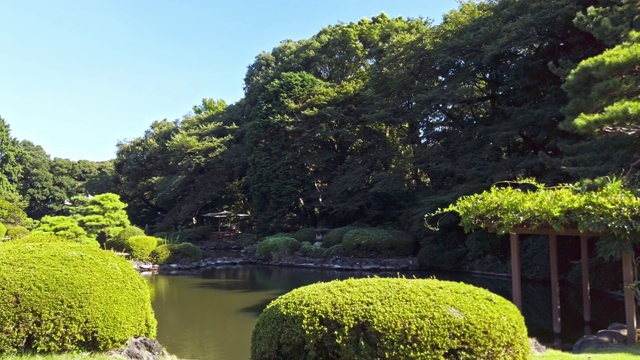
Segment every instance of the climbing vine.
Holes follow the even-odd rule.
[[[513,227],[526,227],[532,229],[549,227],[558,232],[568,228],[574,228],[585,233],[606,233],[627,244],[631,243],[640,231],[640,198],[620,180],[613,179],[597,186],[581,184],[566,184],[550,187],[530,179],[515,182],[496,184],[488,190],[478,194],[460,197],[455,203],[429,214],[425,215],[425,225],[432,229],[437,229],[437,222],[447,213],[454,212],[460,215],[460,224],[466,231],[470,231],[491,226],[500,234],[508,233]]]

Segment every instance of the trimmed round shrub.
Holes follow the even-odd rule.
[[[128,339],[135,336],[155,337],[157,323],[154,316],[147,283],[132,267],[130,263],[108,251],[67,241],[54,241],[55,237],[50,237],[50,242],[31,243],[20,240],[0,244],[0,325],[0,353],[90,351],[105,351],[123,346]]]
[[[409,234],[399,231],[391,231],[382,229],[368,228],[359,228],[350,230],[343,235],[342,246],[347,256],[369,257],[386,256],[409,256],[413,254],[415,244],[413,239]]]
[[[95,248],[99,248],[99,243],[94,239],[87,238],[79,239],[69,239],[57,234],[35,231],[17,239],[11,240],[11,243],[50,243],[54,242],[73,243],[81,244],[91,246]]]
[[[27,235],[29,232],[27,228],[22,226],[15,226],[7,228],[6,236],[10,239],[16,239]]]
[[[149,260],[150,255],[153,250],[158,246],[158,241],[157,237],[142,235],[131,237],[125,241],[125,252],[129,253],[130,258],[145,261]]]
[[[316,240],[316,230],[313,228],[303,228],[299,230],[294,234],[294,238],[300,242],[309,242],[313,244]]]
[[[342,243],[343,237],[345,233],[351,230],[356,229],[355,227],[344,227],[340,228],[336,228],[331,230],[326,234],[324,235],[323,240],[323,247],[329,248]]]
[[[201,249],[195,245],[190,243],[183,243],[181,244],[165,244],[157,247],[150,253],[150,260],[155,264],[184,263],[192,263],[201,260],[203,255]]]
[[[108,249],[117,251],[124,252],[126,248],[126,243],[128,239],[134,236],[141,236],[145,235],[144,230],[138,227],[134,226],[127,226],[122,230],[114,237],[106,240],[105,244],[105,248]]]
[[[307,241],[301,243],[301,248],[300,246],[299,252],[301,256],[316,258],[321,258],[326,257],[328,249],[322,247],[316,246],[309,242],[305,242]]]
[[[290,236],[278,234],[273,236],[268,237],[256,245],[256,254],[261,257],[268,260],[279,261],[291,255],[301,247],[301,243],[294,238]]]
[[[284,359],[453,359],[465,360],[486,359],[502,359],[519,360],[528,358],[530,350],[524,319],[517,308],[509,301],[486,290],[466,284],[432,279],[366,278],[313,284],[293,290],[271,302],[259,317],[252,334],[251,360]]]

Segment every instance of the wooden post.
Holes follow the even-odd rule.
[[[511,233],[510,236],[511,258],[512,291],[512,298],[513,302],[520,311],[522,311],[522,304],[521,281],[521,271],[519,239],[519,235],[516,233]]]
[[[633,254],[623,252],[622,255],[623,280],[624,290],[625,310],[627,330],[627,344],[632,345],[637,343],[636,327],[636,308],[634,294],[634,290],[629,288],[629,285],[635,281],[634,276],[634,258]]]
[[[581,244],[581,259],[582,281],[583,310],[583,318],[586,323],[590,323],[591,321],[590,289],[589,270],[588,245],[588,237],[583,235],[580,236]]]
[[[557,237],[554,233],[549,236],[549,245],[550,267],[551,286],[552,308],[552,314],[553,330],[555,334],[561,334],[561,319],[560,306],[559,287],[558,264]]]

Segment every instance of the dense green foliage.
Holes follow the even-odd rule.
[[[78,223],[74,218],[63,216],[53,216],[45,215],[39,222],[36,228],[31,233],[35,233],[52,234],[73,241],[90,244],[97,246],[100,244],[94,239],[89,237],[84,229],[80,227]]]
[[[111,249],[117,251],[124,252],[126,248],[126,243],[128,239],[134,236],[138,236],[145,235],[145,231],[135,226],[128,226],[123,229],[114,237],[106,240],[105,245],[105,249]]]
[[[413,254],[415,245],[413,238],[409,234],[398,231],[391,231],[380,229],[352,229],[344,234],[341,246],[344,250],[344,254],[349,256],[372,257],[395,257],[409,256]]]
[[[0,239],[4,239],[5,235],[6,235],[7,229],[5,225],[1,223],[0,224]]]
[[[302,228],[295,233],[294,236],[295,239],[301,242],[305,242],[314,243],[316,240],[316,229],[312,228]]]
[[[13,226],[8,228],[7,227],[7,231],[6,236],[10,239],[17,239],[25,236],[29,234],[29,230],[26,227],[22,226]]]
[[[145,261],[149,260],[151,252],[158,246],[158,238],[152,236],[140,235],[129,237],[129,238],[125,240],[125,246],[124,251],[128,253],[130,258]]]
[[[418,359],[529,359],[529,345],[524,320],[518,309],[509,301],[485,290],[466,284],[435,280],[366,278],[315,284],[296,289],[274,300],[259,317],[253,332],[251,354],[252,359]]]
[[[292,236],[279,234],[268,237],[261,241],[256,246],[256,254],[261,257],[267,260],[279,261],[291,255],[301,247],[301,243]]]
[[[0,329],[0,353],[80,351],[103,351],[121,346],[132,336],[154,337],[156,333],[156,323],[151,305],[149,291],[144,279],[138,275],[128,262],[106,251],[89,246],[75,243],[49,235],[37,235],[39,239],[11,241],[0,245],[0,281],[3,285],[0,289],[0,321],[3,325]]]
[[[156,264],[185,263],[192,263],[201,260],[203,255],[200,248],[190,243],[183,243],[179,244],[164,244],[157,247],[150,253],[150,261]]]
[[[75,209],[86,205],[87,194],[118,193],[133,225],[148,225],[151,233],[167,233],[169,242],[208,240],[206,225],[249,230],[262,237],[282,231],[290,233],[309,228],[370,227],[408,231],[419,243],[426,264],[438,251],[448,255],[439,266],[481,270],[504,268],[504,247],[478,247],[478,241],[470,241],[453,218],[436,234],[423,227],[423,215],[453,203],[457,198],[490,189],[491,184],[531,177],[550,186],[609,175],[638,180],[640,145],[637,134],[639,8],[637,0],[488,0],[460,3],[458,8],[445,14],[438,24],[422,18],[391,18],[384,14],[356,22],[328,25],[306,40],[284,40],[271,50],[256,55],[244,78],[244,97],[234,104],[206,97],[179,120],[156,120],[137,138],[119,143],[115,160],[103,163],[49,158],[42,148],[27,141],[17,143],[4,119],[0,125],[0,197],[37,220],[46,215],[79,215]],[[76,219],[89,236],[107,241],[129,223],[107,224],[104,213],[97,218]],[[334,253],[344,252],[342,235],[328,233],[324,245]],[[223,210],[251,216],[221,220],[202,215]]]

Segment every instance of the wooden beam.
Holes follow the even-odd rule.
[[[583,318],[586,323],[591,323],[591,314],[590,291],[589,266],[588,245],[588,236],[583,235],[580,237],[581,245],[581,259],[582,285],[583,307]]]
[[[510,236],[511,258],[511,265],[512,287],[512,301],[521,312],[522,310],[522,303],[521,280],[521,271],[519,237],[518,233],[511,233]]]
[[[552,308],[552,315],[553,329],[555,334],[561,334],[561,318],[560,305],[559,286],[558,263],[557,239],[556,235],[549,235],[549,245],[550,267],[551,286]]]
[[[634,290],[628,286],[634,283],[634,255],[629,253],[623,252],[622,255],[622,264],[625,307],[625,311],[627,330],[627,344],[631,345],[637,343],[637,338],[636,331],[637,327],[636,320],[636,307],[635,303]]]

